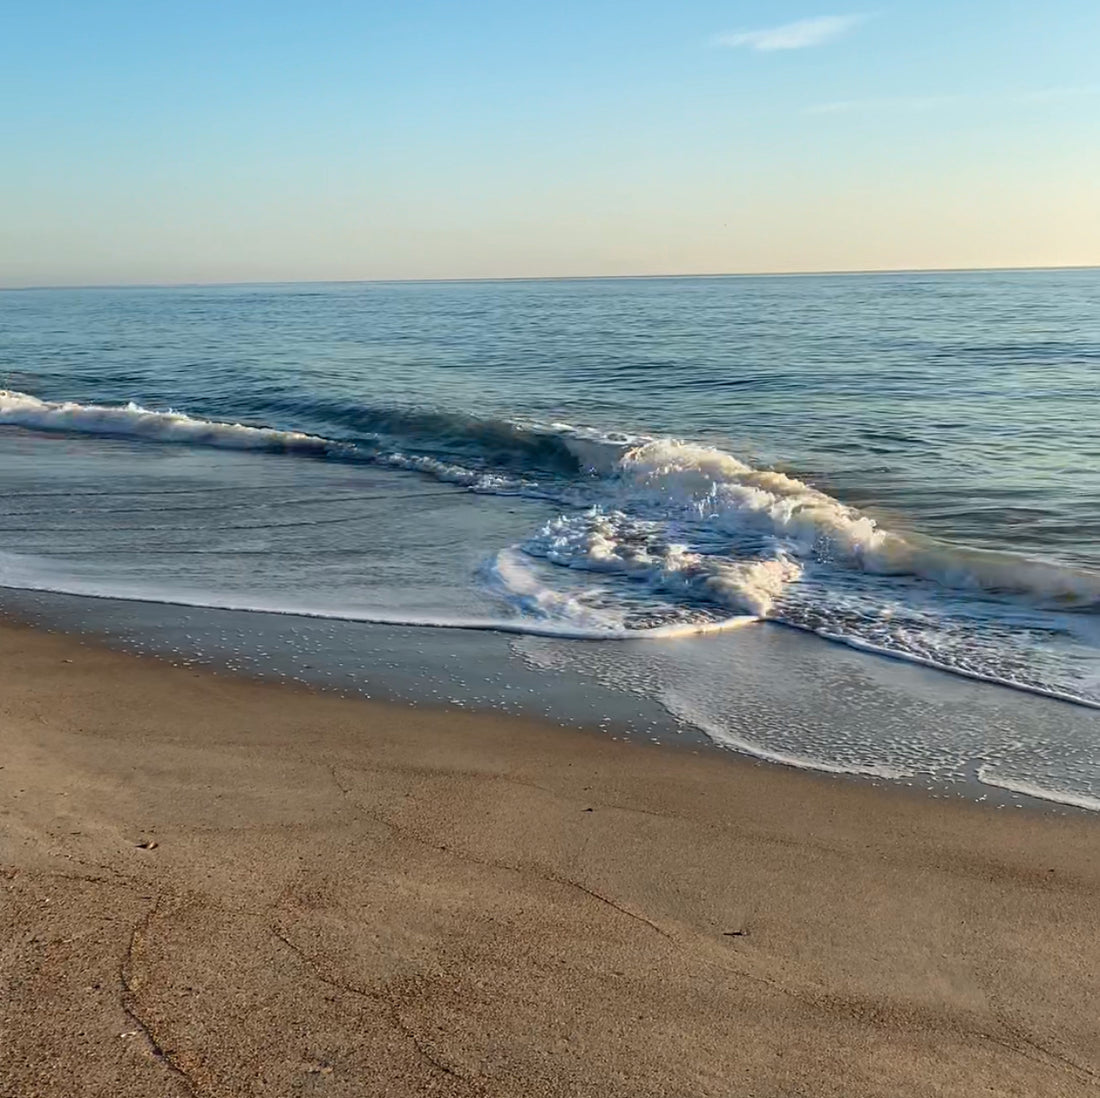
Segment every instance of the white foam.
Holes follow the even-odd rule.
[[[700,712],[696,706],[669,690],[665,690],[658,699],[673,716],[697,728],[717,745],[753,756],[764,761],[800,769],[836,774],[880,778],[886,780],[899,780],[911,777],[913,772],[885,764],[856,762],[849,763],[812,757],[770,748],[745,738]]]
[[[820,551],[872,573],[914,575],[949,588],[1020,594],[1066,606],[1088,606],[1100,602],[1100,574],[1012,554],[955,546],[928,538],[904,537],[878,527],[874,519],[785,473],[752,468],[720,449],[666,439],[649,441],[625,451],[618,460],[616,485],[622,509],[693,517],[733,536],[753,531],[776,540],[792,557],[809,558]]]
[[[587,473],[599,478],[605,508],[661,520],[682,516],[705,520],[710,528],[740,537],[750,530],[776,540],[789,558],[810,558],[818,548],[872,573],[915,575],[950,588],[1021,594],[1071,607],[1100,604],[1100,574],[1014,554],[965,548],[925,538],[905,537],[879,528],[872,518],[787,474],[754,468],[721,449],[672,439],[600,432],[563,424],[527,427],[517,423],[517,429],[553,430]],[[354,454],[354,446],[306,433],[208,420],[173,411],[151,411],[134,402],[116,407],[45,401],[26,393],[0,389],[0,424],[46,431],[78,432],[228,448],[302,452],[321,456]],[[525,478],[472,469],[424,455],[397,453],[360,455],[484,492],[547,494],[540,485]],[[768,567],[767,588],[783,570],[783,583],[791,582],[790,570]],[[681,577],[691,569],[672,567]],[[734,579],[733,589],[747,586]]]
[[[42,431],[94,434],[244,450],[292,450],[323,454],[336,448],[336,444],[322,438],[295,431],[286,431],[199,419],[174,411],[162,412],[148,410],[135,403],[119,406],[97,406],[68,402],[49,402],[21,392],[0,389],[0,424]]]
[[[522,479],[501,474],[472,470],[462,466],[422,455],[409,455],[399,452],[375,455],[372,460],[377,464],[410,471],[423,473],[443,482],[467,487],[482,493],[509,494],[521,492],[525,489],[535,490],[538,486]]]
[[[801,577],[801,567],[780,554],[771,558],[736,560],[691,551],[686,545],[662,542],[657,524],[636,522],[620,511],[606,512],[594,508],[586,513],[562,516],[546,524],[538,534],[524,545],[525,552],[572,569],[626,575],[646,582],[655,589],[697,599],[759,617],[766,615],[786,585]]]
[[[871,654],[918,665],[957,676],[1092,709],[1100,709],[1100,700],[1016,680],[1006,676],[995,675],[941,662],[914,652],[905,651],[876,644],[848,634],[839,634],[786,621],[779,621],[781,625],[811,633],[823,639]]]
[[[567,621],[583,627],[604,631],[623,628],[623,617],[608,610],[598,610],[583,603],[580,596],[558,592],[540,583],[526,563],[521,552],[513,548],[504,550],[497,554],[485,572],[492,586],[523,613],[545,620]]]
[[[1042,800],[1093,811],[1100,811],[1100,798],[1085,794],[1066,790],[1050,789],[1029,781],[1011,778],[999,777],[990,773],[990,767],[982,765],[977,772],[977,779],[980,783],[1015,793]]]
[[[513,547],[497,554],[487,571],[488,578],[496,589],[524,613],[545,621],[557,621],[567,628],[583,630],[590,636],[627,636],[635,638],[673,638],[724,632],[759,620],[757,615],[745,614],[709,621],[679,622],[642,628],[632,628],[625,625],[623,613],[605,608],[596,608],[581,601],[584,593],[570,594],[556,591],[539,582],[529,566],[527,553]]]
[[[645,583],[654,591],[690,600],[705,600],[737,615],[795,617],[792,603],[781,603],[786,589],[820,561],[874,573],[914,576],[951,589],[1022,597],[1039,606],[1061,610],[1100,607],[1100,574],[1004,552],[981,551],[884,530],[870,517],[786,473],[757,469],[717,448],[669,439],[601,432],[564,424],[513,426],[555,434],[586,474],[567,483],[541,484],[524,476],[475,469],[417,453],[383,453],[301,432],[207,420],[172,411],[152,411],[137,404],[102,406],[45,401],[25,393],[0,389],[0,424],[45,431],[76,432],[237,449],[283,451],[366,460],[419,472],[479,492],[523,495],[566,503],[571,512],[547,526],[523,546],[527,552],[569,569],[618,574]],[[659,630],[624,630],[622,623],[590,622],[590,611],[579,604],[550,608],[554,595],[513,591],[516,603],[540,620],[587,637],[593,629],[654,637],[680,635]],[[831,634],[827,638],[956,674],[1098,708],[1100,704],[1060,690],[1038,688],[892,649],[880,649],[856,636]],[[581,503],[599,506],[583,514],[571,509]],[[684,526],[690,533],[677,541],[675,528]]]
[[[675,514],[682,513],[708,520],[714,528],[740,534],[748,526],[786,539],[791,544],[808,552],[825,536],[855,555],[877,547],[890,536],[877,529],[874,521],[798,480],[780,472],[754,469],[722,450],[663,438],[625,451],[618,465],[619,490],[633,500],[639,499]]]
[[[65,574],[62,570],[12,554],[0,553],[0,587],[101,599],[109,599],[149,604],[189,607],[396,626],[484,631],[571,640],[612,641],[685,637],[726,631],[754,622],[758,619],[746,616],[694,623],[680,623],[645,629],[633,629],[594,617],[576,621],[566,616],[519,618],[405,614],[367,608],[345,609],[312,605],[254,594],[244,597],[180,590],[152,590],[124,582],[98,581]]]

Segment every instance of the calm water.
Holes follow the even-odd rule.
[[[0,293],[0,582],[7,586],[380,621],[506,629],[548,638],[574,656],[591,639],[628,643],[632,661],[666,662],[683,638],[774,621],[838,642],[1095,707],[1100,695],[1100,271],[426,284],[357,284]],[[711,659],[695,695],[729,687]],[[1095,791],[1078,751],[1074,789]]]

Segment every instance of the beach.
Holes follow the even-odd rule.
[[[92,642],[7,622],[0,631],[5,688],[0,692],[4,998],[0,1043],[0,1095],[285,1095],[1090,1095],[1100,1084],[1100,942],[1095,934],[1100,885],[1096,819],[1087,814],[983,806],[691,750],[629,743],[512,716],[375,702],[189,668],[113,651]]]
[[[1007,793],[1100,809],[1100,484],[1092,423],[1100,271],[922,272],[825,276],[251,284],[30,290],[0,294],[0,584],[10,613],[66,631],[94,630],[124,648],[395,701],[459,705],[673,740],[692,737],[772,761],[1000,798]]]
[[[0,217],[0,1098],[1100,1098],[1100,221],[1096,215],[1097,0],[818,12],[759,5],[438,5],[143,5],[21,5],[0,79],[13,106]]]

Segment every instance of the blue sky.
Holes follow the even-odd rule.
[[[1100,5],[1097,1],[907,0],[882,5],[737,2],[417,2],[72,2],[7,0],[0,37],[0,150],[0,285],[356,278],[465,277],[1100,264]]]

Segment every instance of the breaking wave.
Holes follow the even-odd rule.
[[[523,544],[525,554],[563,567],[642,580],[655,590],[761,617],[766,616],[785,587],[801,578],[802,567],[779,552],[774,557],[754,559],[731,559],[692,550],[688,545],[666,540],[660,523],[635,521],[621,511],[604,511],[594,508],[579,515],[564,515],[548,523],[537,535]]]
[[[90,405],[71,402],[49,402],[21,392],[0,389],[0,424],[42,431],[76,433],[141,439],[166,443],[178,443],[238,450],[263,450],[271,452],[296,452],[319,456],[337,452],[340,447],[329,440],[300,432],[201,419],[173,411],[161,412],[149,410],[133,402],[119,406]]]
[[[646,629],[632,628],[614,615],[588,611],[577,615],[565,599],[555,604],[542,597],[542,612],[534,618],[417,614],[368,608],[342,608],[280,596],[246,595],[220,595],[202,591],[164,591],[112,580],[105,583],[66,573],[63,568],[16,554],[0,553],[0,587],[101,599],[114,599],[159,605],[188,607],[419,628],[435,628],[502,633],[570,640],[609,640],[666,639],[724,632],[757,621],[755,617],[742,615],[714,620],[678,622]],[[541,597],[531,586],[528,593],[534,599]]]
[[[646,575],[664,589],[765,615],[785,586],[799,579],[806,562],[824,558],[877,575],[909,575],[957,590],[1026,596],[1059,609],[1092,609],[1100,604],[1100,574],[1008,553],[969,548],[881,529],[873,518],[784,472],[754,468],[719,448],[671,439],[589,430],[562,423],[530,424],[431,410],[349,407],[326,402],[307,403],[305,412],[345,426],[354,433],[335,438],[304,431],[197,418],[182,412],[150,410],[136,403],[114,406],[46,401],[22,392],[0,389],[0,424],[42,431],[91,434],[167,443],[296,454],[322,459],[359,460],[419,472],[475,490],[552,495],[571,505],[587,501],[594,509],[585,517],[566,515],[526,544],[526,551],[567,567]],[[672,542],[660,546],[639,535],[646,523],[689,522],[704,527],[716,548],[703,554]],[[748,559],[720,559],[731,549],[757,549]],[[546,482],[539,472],[572,473],[566,482]]]
[[[181,412],[151,410],[133,402],[117,406],[45,401],[28,394],[9,390],[0,390],[0,424],[38,431],[93,435],[236,450],[266,451],[348,461],[362,460],[425,473],[447,482],[488,490],[507,490],[521,485],[500,475],[466,467],[428,455],[378,451],[375,446],[298,431],[199,418]]]
[[[498,555],[485,576],[517,613],[516,620],[411,621],[395,616],[346,615],[357,620],[502,629],[581,638],[664,637],[722,629],[749,619],[770,618],[872,651],[1075,701],[1078,692],[1061,684],[1026,683],[996,663],[974,667],[929,657],[925,646],[908,643],[900,631],[885,648],[874,629],[825,606],[836,588],[899,577],[931,591],[956,592],[986,605],[1010,599],[1041,610],[1087,612],[1100,607],[1100,573],[1004,552],[984,551],[884,529],[870,516],[785,472],[753,467],[718,447],[666,438],[591,430],[564,423],[528,423],[440,411],[345,405],[323,400],[263,404],[263,418],[276,421],[292,407],[310,430],[204,419],[180,412],[151,410],[135,403],[114,406],[48,401],[18,391],[0,390],[0,426],[294,455],[316,459],[367,463],[418,472],[475,492],[531,496],[556,503],[562,512],[523,542]],[[310,614],[317,608],[249,604],[240,608]],[[593,575],[594,590],[577,589],[579,573]]]
[[[399,450],[413,449],[420,454],[452,461],[464,460],[503,471],[508,470],[526,474],[548,473],[574,475],[586,468],[582,433],[570,428],[564,432],[551,425],[523,424],[507,419],[476,416],[460,412],[428,409],[357,405],[313,398],[305,401],[274,401],[265,405],[269,411],[338,428],[350,438],[365,439]]]
[[[1100,603],[1100,574],[1005,553],[966,548],[915,536],[902,536],[880,528],[874,519],[783,472],[755,469],[720,449],[671,440],[653,440],[625,451],[618,462],[618,491],[631,503],[643,503],[672,515],[703,520],[714,530],[738,539],[753,531],[780,544],[788,554],[804,559],[824,556],[875,574],[915,576],[953,589],[1029,595],[1043,601],[1059,603],[1062,608],[1090,608]]]

